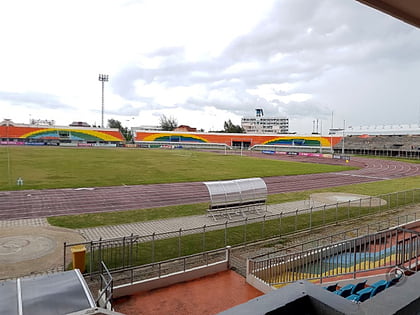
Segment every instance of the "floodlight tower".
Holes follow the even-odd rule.
[[[109,76],[104,74],[99,74],[99,81],[101,81],[102,85],[102,116],[101,114],[102,120],[102,126],[100,127],[104,128],[104,83],[109,81]]]

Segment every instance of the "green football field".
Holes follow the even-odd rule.
[[[235,179],[240,178],[306,174],[311,173],[334,172],[352,169],[352,167],[304,163],[290,162],[235,155],[231,155],[185,150],[143,149],[113,148],[70,148],[48,147],[0,147],[0,186],[2,190],[80,187],[130,185],[162,183]],[[17,178],[23,178],[23,186],[17,186]]]

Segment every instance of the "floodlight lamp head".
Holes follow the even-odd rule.
[[[99,74],[99,78],[98,76],[99,81],[105,81],[105,82],[109,80],[109,75],[101,74]]]

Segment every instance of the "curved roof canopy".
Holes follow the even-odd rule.
[[[260,178],[249,178],[245,179],[222,181],[204,182],[209,192],[211,201],[211,208],[215,208],[231,206],[238,206],[251,204],[265,202],[267,197],[267,188],[265,182]]]
[[[362,3],[372,7],[387,14],[399,19],[416,27],[420,27],[420,1],[414,0],[356,0]]]

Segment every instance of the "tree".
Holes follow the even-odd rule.
[[[178,124],[176,119],[172,117],[167,118],[164,114],[160,118],[160,126],[162,130],[167,131],[171,131],[178,127]]]
[[[244,129],[239,125],[235,125],[231,122],[230,118],[229,120],[224,122],[224,132],[227,133],[244,133]]]
[[[111,118],[111,119],[108,120],[108,127],[110,128],[114,128],[119,129],[119,130],[123,136],[126,142],[132,142],[133,140],[133,134],[131,130],[127,127],[123,127],[120,121],[116,120]]]

